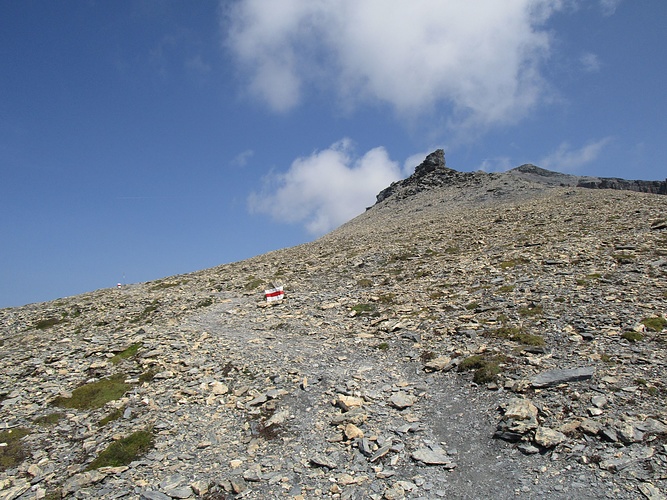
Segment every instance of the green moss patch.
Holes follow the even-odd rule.
[[[376,306],[372,304],[366,303],[361,303],[356,305],[351,309],[355,312],[359,314],[364,313],[368,313],[372,312],[376,310]]]
[[[20,440],[31,432],[25,428],[15,428],[0,432],[0,443],[5,445],[0,447],[0,471],[15,467],[23,462],[23,460],[27,457],[28,453]]]
[[[501,262],[500,264],[500,268],[503,269],[510,269],[520,265],[529,263],[528,259],[522,258],[514,258],[512,259],[506,260]]]
[[[505,360],[505,356],[495,356],[491,357],[480,355],[473,355],[463,360],[458,367],[458,371],[468,371],[475,370],[473,377],[473,381],[477,384],[483,384],[495,381],[498,375],[501,371],[500,363]]]
[[[529,334],[524,332],[518,327],[504,326],[494,330],[490,330],[485,334],[492,337],[511,340],[525,345],[536,346],[545,346],[545,341],[543,337],[539,335]]]
[[[128,359],[135,356],[140,348],[143,346],[142,342],[134,343],[122,351],[118,353],[110,360],[114,365],[120,363],[123,359]]]
[[[635,342],[643,340],[644,336],[641,333],[632,331],[625,331],[621,336],[622,338],[631,342]]]
[[[100,420],[97,425],[101,427],[106,425],[111,422],[117,420],[122,417],[122,416],[124,412],[124,408],[120,408],[113,410],[111,413]]]
[[[50,414],[38,417],[33,420],[33,423],[43,426],[47,426],[54,425],[66,416],[61,412],[50,413]]]
[[[541,316],[543,313],[543,309],[541,305],[531,305],[531,306],[520,308],[517,311],[520,316],[525,317],[530,317]]]
[[[66,408],[85,409],[93,409],[100,408],[110,401],[118,399],[124,395],[130,388],[130,385],[124,382],[125,378],[125,374],[118,374],[111,377],[81,386],[73,391],[72,396],[68,398],[62,397],[57,397],[53,402],[54,405]]]
[[[39,330],[44,330],[52,327],[62,323],[66,320],[63,316],[63,318],[50,317],[37,321],[35,328]]]
[[[591,284],[602,277],[602,275],[598,273],[591,273],[582,278],[576,280],[577,284],[584,286],[590,285]]]
[[[87,468],[87,470],[97,469],[103,467],[115,467],[127,465],[136,460],[152,449],[154,443],[154,439],[151,431],[145,430],[141,430],[133,433],[126,437],[112,443],[103,451],[97,457]]]
[[[158,299],[154,300],[147,306],[144,309],[139,315],[129,321],[132,323],[135,323],[147,320],[154,312],[158,310],[159,302]]]
[[[642,319],[641,323],[645,325],[646,328],[652,331],[657,332],[661,332],[667,325],[667,320],[662,317],[650,317]]]
[[[210,298],[201,299],[203,300],[198,301],[195,307],[198,308],[208,307],[212,305],[213,303],[213,299],[209,297]]]
[[[256,278],[253,276],[249,276],[248,280],[244,286],[245,291],[252,291],[256,289],[265,282],[261,279]]]
[[[174,287],[176,287],[182,284],[180,281],[164,281],[162,282],[158,282],[149,290],[154,291],[162,290]]]

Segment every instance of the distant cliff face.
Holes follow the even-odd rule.
[[[667,195],[667,181],[629,180],[615,178],[579,176],[550,171],[531,164],[525,164],[503,173],[469,172],[462,172],[446,167],[444,151],[439,149],[427,156],[423,162],[415,168],[415,172],[410,177],[393,183],[377,195],[376,204],[390,198],[403,199],[425,190],[429,190],[440,187],[480,187],[495,193],[508,193],[523,189],[529,186],[533,189],[544,189],[552,187],[568,186],[592,189],[604,189],[625,190],[656,194]]]

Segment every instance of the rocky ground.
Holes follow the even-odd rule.
[[[667,475],[667,196],[562,185],[515,173],[463,174],[436,167],[397,185],[366,213],[315,242],[195,273],[0,311],[0,442],[0,496],[0,500],[43,498],[339,498],[343,499],[532,498],[666,498]],[[62,404],[78,387],[114,376],[125,386],[116,398],[97,408],[68,408]],[[141,430],[153,436],[151,448],[127,464],[89,467],[104,450]],[[273,283],[285,285],[286,299],[267,305],[262,291]]]

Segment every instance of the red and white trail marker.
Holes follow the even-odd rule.
[[[265,290],[265,295],[267,302],[277,301],[278,300],[283,300],[284,296],[283,286],[279,286],[271,289]]]

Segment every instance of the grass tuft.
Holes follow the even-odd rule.
[[[85,409],[93,409],[100,408],[108,402],[121,398],[130,388],[130,385],[124,382],[125,378],[125,374],[118,374],[111,377],[81,386],[74,390],[71,397],[67,398],[58,396],[53,402],[54,405],[66,408]]]
[[[518,314],[523,317],[530,317],[541,316],[543,313],[543,309],[541,305],[533,305],[526,307],[517,309]]]
[[[115,467],[127,465],[141,457],[151,449],[154,444],[154,440],[152,432],[148,430],[141,430],[133,433],[126,437],[112,443],[103,451],[102,451],[94,461],[89,464],[86,470],[91,470],[103,467]]]
[[[490,357],[479,355],[473,355],[463,360],[458,367],[458,371],[468,371],[475,370],[473,377],[473,382],[479,385],[495,381],[498,375],[501,371],[500,363],[506,361],[506,357],[501,355]]]
[[[369,313],[375,311],[376,309],[375,305],[367,303],[360,303],[351,308],[353,309],[352,310],[359,314],[362,313]]]
[[[643,319],[642,319],[641,323],[645,325],[646,328],[652,331],[657,332],[661,332],[667,325],[667,320],[662,317],[648,317]]]
[[[644,336],[641,333],[632,331],[625,331],[621,336],[622,338],[631,342],[635,342],[643,340]]]
[[[113,357],[109,360],[115,365],[121,362],[122,360],[130,358],[136,355],[138,351],[142,346],[142,342],[134,343],[124,350],[118,353]]]
[[[529,263],[528,259],[523,258],[519,257],[521,258],[515,258],[500,262],[500,268],[503,269],[508,269],[516,267],[516,266]]]
[[[28,455],[27,451],[20,440],[31,432],[25,428],[15,428],[0,432],[0,443],[5,445],[0,447],[0,472],[21,464]]]
[[[262,285],[265,282],[261,279],[256,278],[253,276],[249,276],[248,280],[244,286],[245,291],[253,291]]]
[[[39,330],[44,330],[62,323],[66,320],[63,318],[59,318],[51,317],[40,320],[35,324],[35,328]]]
[[[117,420],[122,417],[124,412],[124,408],[118,408],[114,410],[110,413],[110,414],[100,420],[97,424],[100,428],[111,422]]]
[[[56,413],[51,413],[47,415],[41,416],[34,419],[33,422],[38,425],[47,426],[54,425],[60,421],[65,415],[59,412],[54,412]]]

